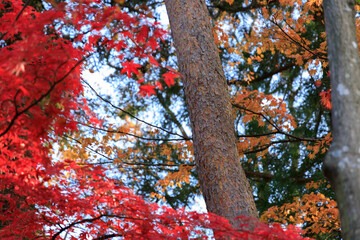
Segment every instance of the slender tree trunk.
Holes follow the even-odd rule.
[[[234,122],[229,94],[217,47],[213,35],[205,0],[165,0],[171,27],[171,32],[174,40],[180,71],[183,75],[184,87],[187,105],[189,110],[193,136],[194,151],[201,189],[207,206],[208,211],[227,218],[234,224],[233,218],[241,215],[257,217],[257,212],[250,185],[242,168],[236,145]]]
[[[360,233],[360,64],[358,44],[356,33],[355,20],[354,0],[324,0],[325,23],[328,43],[328,52],[330,64],[330,72],[332,87],[332,117],[333,143],[327,155],[324,165],[324,173],[330,180],[335,190],[336,196],[339,206],[342,225],[342,233],[344,239],[359,239]]]

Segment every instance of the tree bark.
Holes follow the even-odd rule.
[[[196,164],[200,185],[208,211],[229,219],[231,223],[235,224],[234,218],[241,215],[254,217],[258,216],[250,185],[242,168],[236,145],[234,122],[229,94],[221,62],[209,19],[208,11],[204,0],[165,0],[178,60],[179,69],[183,76],[184,89],[191,123]]]
[[[343,239],[358,239],[360,235],[360,64],[358,44],[356,33],[355,20],[354,0],[324,0],[325,25],[326,29],[328,45],[328,51],[330,66],[330,73],[332,88],[332,124],[333,142],[324,163],[324,173],[330,180],[335,191],[341,218]]]

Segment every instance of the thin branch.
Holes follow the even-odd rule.
[[[277,130],[277,133],[282,134],[291,138],[296,139],[300,141],[305,141],[314,142],[321,141],[321,139],[317,138],[304,138],[293,135],[283,131],[274,123],[266,116],[262,113],[256,112],[252,110],[246,108],[238,104],[233,103],[232,105],[235,107],[251,113],[262,117],[272,126]]]
[[[57,85],[63,81],[80,65],[89,55],[86,57],[84,57],[75,64],[66,74],[52,85],[47,92],[40,96],[40,97],[27,107],[20,111],[18,112],[16,109],[16,113],[5,130],[1,133],[0,132],[0,137],[4,136],[10,129],[14,124],[18,117],[25,113],[26,112],[39,103],[53,91]]]
[[[323,109],[321,106],[320,109],[318,117],[316,121],[315,130],[315,134],[317,137],[319,128],[322,118],[323,113]]]
[[[263,179],[267,181],[271,181],[275,176],[273,174],[269,173],[256,172],[250,171],[245,171],[247,177],[250,178],[259,178]],[[289,178],[291,179],[298,183],[302,184],[303,183],[314,181],[315,179],[311,177],[310,178],[300,177],[292,177],[294,178]],[[287,177],[286,179],[288,179]]]
[[[175,133],[161,127],[154,125],[143,120],[135,116],[129,112],[119,107],[114,105],[113,103],[108,100],[104,98],[100,95],[98,93],[88,82],[83,79],[82,80],[95,94],[95,95],[103,101],[107,103],[114,108],[123,112],[133,118],[140,122],[141,122],[154,128],[160,129],[161,130],[172,135],[175,135],[180,137],[184,139],[185,140],[191,140],[191,138],[188,138],[177,133]]]
[[[23,7],[17,15],[12,24],[11,23],[11,27],[13,27],[16,21],[19,19],[23,12],[29,4],[30,2],[30,0],[27,0],[24,5]],[[2,40],[8,32],[4,32],[0,37],[0,40]]]
[[[271,146],[275,144],[284,143],[296,142],[300,142],[303,140],[293,139],[287,139],[283,140],[273,141],[265,145],[259,146],[261,147],[253,150],[241,152],[244,154],[248,154],[255,153],[263,151],[267,149]]]
[[[310,53],[314,56],[320,59],[325,60],[327,61],[328,59],[329,58],[325,57],[322,56],[318,53],[313,52],[310,48],[307,47],[303,44],[297,41],[293,38],[287,33],[286,32],[274,19],[269,20],[280,29],[285,35],[285,36],[301,48],[302,48]]]
[[[135,165],[140,169],[144,169],[147,167],[151,167],[160,168],[163,170],[171,171],[175,170],[172,168],[176,167],[178,168],[182,166],[187,166],[194,167],[197,165],[193,164],[159,164],[145,163],[141,163],[127,164],[123,162],[119,163],[115,163],[118,164],[127,165],[132,166],[130,165]],[[106,158],[111,161],[94,163],[86,163],[88,164],[95,165],[114,164],[115,159],[112,159],[101,154],[101,153],[98,154],[105,157],[103,158]],[[115,168],[119,168],[118,166]],[[114,160],[112,161],[110,160]],[[121,167],[123,167],[122,165]]]
[[[91,223],[101,219],[101,218],[106,217],[111,217],[123,219],[141,220],[145,220],[144,219],[128,217],[121,216],[110,214],[102,214],[97,217],[86,219],[85,219],[78,221],[72,223],[65,227],[62,227],[57,233],[53,235],[51,239],[54,240],[63,232],[75,226],[76,225],[86,223]]]
[[[112,238],[117,237],[123,237],[123,235],[119,234],[107,234],[109,235],[105,235],[92,239],[95,240],[103,240]]]
[[[159,93],[157,93],[156,96],[158,99],[160,103],[165,110],[170,116],[175,124],[180,130],[183,136],[186,136],[184,137],[189,138],[185,130],[181,124],[178,120],[176,116],[166,103],[163,98],[161,94]]]
[[[137,135],[125,132],[118,130],[110,130],[103,128],[96,127],[86,124],[80,122],[76,122],[79,124],[93,129],[96,130],[112,133],[118,133],[127,135],[144,140],[153,141],[179,141],[188,140],[190,139],[182,138],[150,138],[144,137]]]
[[[296,29],[287,22],[285,18],[284,21],[289,28],[293,30],[293,32],[297,33],[295,32],[297,32]],[[306,45],[307,44],[304,38],[302,37],[300,36],[302,35],[298,35],[302,43],[302,44]]]
[[[239,138],[241,137],[246,138],[250,138],[259,137],[266,136],[270,135],[281,134],[281,132],[276,131],[272,132],[258,134],[255,134],[241,135],[240,134],[236,136]]]
[[[18,114],[18,107],[16,101],[16,99],[18,95],[20,92],[20,90],[18,90],[15,95],[14,98],[13,102],[15,109],[15,114]]]
[[[297,65],[293,63],[291,63],[284,66],[267,73],[266,73],[261,76],[259,76],[252,80],[248,82],[243,80],[237,79],[239,80],[228,81],[227,84],[230,85],[234,84],[239,83],[242,85],[248,85],[249,83],[260,82],[266,79],[271,77],[276,74],[280,73],[289,69]]]
[[[154,164],[150,163],[129,162],[128,162],[121,159],[114,159],[109,157],[104,154],[97,151],[90,147],[85,147],[85,148],[94,153],[102,157],[107,159],[112,162],[107,162],[109,163],[113,163],[116,161],[120,160],[121,161],[117,164],[120,164],[132,166],[138,166],[157,167],[179,167],[180,165],[173,164],[157,163]],[[83,143],[79,140],[67,135],[64,135],[65,137],[70,139],[80,144],[82,144]],[[194,164],[180,164],[183,166],[194,166]],[[107,164],[105,163],[98,163],[101,164]]]

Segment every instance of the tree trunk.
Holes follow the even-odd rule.
[[[178,60],[179,69],[183,76],[183,81],[187,105],[189,110],[192,129],[195,159],[200,185],[207,207],[208,211],[229,219],[231,223],[235,223],[234,218],[241,215],[254,217],[258,216],[250,185],[242,168],[236,145],[234,122],[229,94],[217,47],[213,35],[205,0],[165,0]]]
[[[330,74],[332,86],[332,122],[333,142],[324,163],[324,173],[330,180],[335,190],[336,196],[339,206],[342,225],[342,233],[344,239],[359,239],[360,233],[360,65],[358,43],[356,34],[355,19],[354,0],[324,0],[325,25],[326,29],[328,45],[328,52],[330,64]]]

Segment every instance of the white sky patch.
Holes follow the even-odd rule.
[[[190,207],[186,207],[186,210],[189,211],[195,211],[199,213],[207,213],[206,204],[202,195],[200,196],[196,196],[194,199],[193,203]]]
[[[103,79],[113,73],[114,71],[108,68],[108,69],[102,67],[99,71],[92,73],[90,71],[86,70],[82,72],[82,76],[90,85],[94,87],[94,89],[98,91],[100,95],[105,95],[103,94],[109,95],[113,95],[115,94],[114,89],[114,87],[108,82]]]
[[[158,10],[160,14],[160,22],[165,26],[169,26],[169,21],[168,16],[167,14],[165,5],[163,4],[160,8],[159,6],[159,10]]]
[[[302,78],[309,78],[310,76],[308,72],[306,71],[305,70],[302,74]]]

